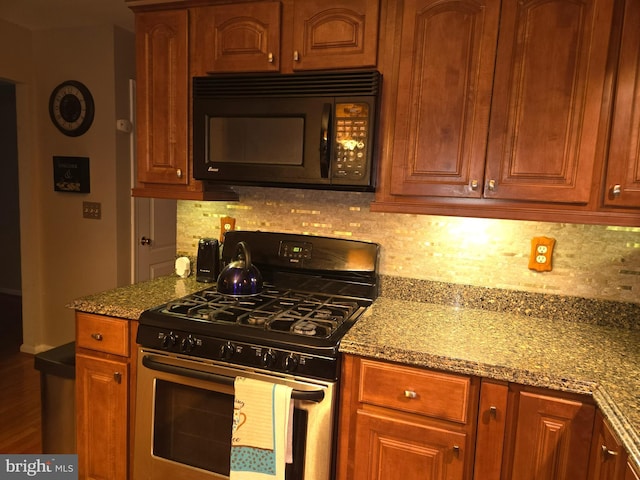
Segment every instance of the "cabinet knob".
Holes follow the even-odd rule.
[[[293,55],[293,61],[297,62],[300,61],[300,55],[298,51],[296,50],[294,50]]]
[[[181,169],[179,167],[176,171],[176,175],[178,179],[181,179],[183,175],[183,173]]]
[[[146,246],[151,245],[152,241],[151,239],[144,236],[143,236],[140,241],[140,243],[142,246]]]
[[[453,448],[453,452],[455,456],[459,456],[460,454],[460,449],[459,445],[454,445]]]
[[[472,179],[470,183],[470,188],[473,190],[477,190],[479,185],[479,183],[477,179]]]
[[[495,406],[490,406],[489,411],[490,416],[494,418],[497,416],[497,407]]]
[[[116,383],[121,384],[122,380],[122,373],[120,372],[114,372],[113,378]]]
[[[620,184],[616,184],[611,188],[611,192],[612,196],[616,197],[621,195],[622,191],[621,185]]]
[[[92,333],[91,336],[94,340],[98,341],[102,341],[103,339],[103,335],[99,333]]]
[[[272,52],[269,52],[267,58],[268,63],[273,63],[274,61],[274,56]]]
[[[601,447],[602,453],[604,458],[606,459],[610,457],[614,457],[618,455],[618,452],[608,449],[608,447],[607,446],[603,444]]]
[[[404,393],[404,395],[406,398],[413,399],[417,398],[417,394],[415,391],[409,390],[405,390]]]
[[[494,191],[496,187],[496,183],[494,179],[490,179],[488,183],[488,190],[490,191]]]

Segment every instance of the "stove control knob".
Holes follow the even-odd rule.
[[[220,346],[219,353],[220,359],[227,361],[231,359],[234,353],[234,347],[232,343],[231,342],[227,342],[227,343]]]
[[[165,334],[163,339],[162,340],[162,347],[166,349],[168,349],[176,345],[177,341],[177,337],[173,333],[173,332],[168,333],[170,334]]]
[[[192,351],[196,344],[196,342],[194,338],[190,335],[189,336],[183,339],[181,343],[181,350],[186,353],[188,353]]]
[[[283,366],[286,371],[291,372],[295,371],[297,368],[299,364],[299,359],[298,355],[293,354],[289,354],[284,358],[283,362]]]
[[[275,353],[271,350],[268,350],[262,354],[262,359],[261,357],[262,364],[264,367],[271,368],[275,365],[276,361],[276,357]]]

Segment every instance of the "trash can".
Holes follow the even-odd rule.
[[[76,446],[75,384],[75,342],[71,342],[35,355],[35,368],[40,371],[41,395],[42,447],[42,453],[67,454],[77,453]]]

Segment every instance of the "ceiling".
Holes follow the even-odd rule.
[[[0,0],[0,18],[31,30],[40,30],[54,28],[65,28],[82,27],[109,24],[117,25],[133,32],[133,13],[125,4],[125,0]]]

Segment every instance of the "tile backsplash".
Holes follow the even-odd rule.
[[[372,193],[333,192],[292,189],[272,189],[253,187],[238,187],[240,202],[215,202],[179,201],[177,216],[177,254],[195,256],[199,237],[219,238],[221,216],[236,217],[236,229],[274,231],[339,237],[376,242],[381,245],[380,273],[385,275],[467,285],[640,303],[640,227],[625,227],[419,215],[370,212],[369,206],[373,199]],[[537,272],[528,269],[532,238],[539,236],[553,237],[556,241],[553,256],[553,271]]]

